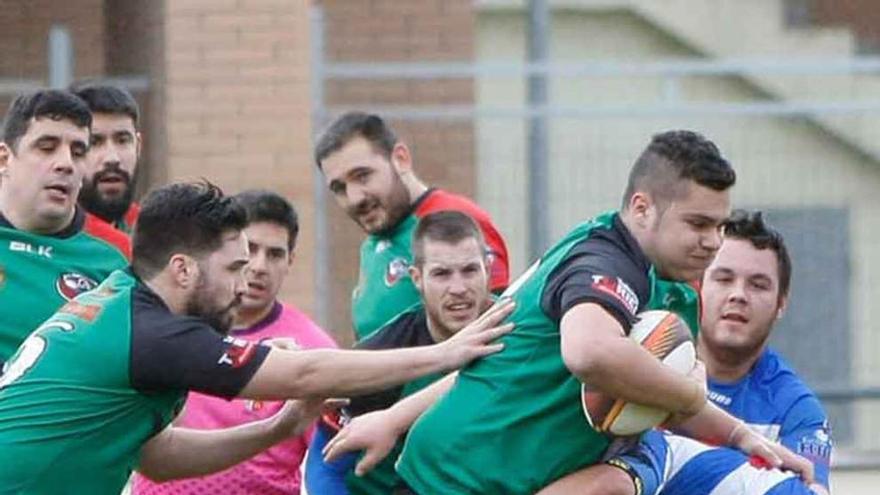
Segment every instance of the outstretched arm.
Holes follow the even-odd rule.
[[[143,445],[138,470],[145,476],[157,482],[204,475],[225,469],[245,460],[287,438],[301,434],[315,420],[324,402],[318,398],[302,401],[289,401],[278,413],[267,419],[221,430],[197,430],[170,425]]]
[[[512,324],[498,325],[513,309],[513,302],[506,302],[495,306],[455,335],[442,343],[430,346],[383,351],[356,351],[327,350],[287,351],[274,348],[238,396],[256,399],[278,399],[315,396],[342,397],[367,393],[407,382],[431,373],[454,370],[475,359],[501,350],[503,345],[494,341],[511,330]]]

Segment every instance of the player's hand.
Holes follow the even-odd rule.
[[[687,376],[695,385],[694,403],[685,410],[670,415],[663,424],[663,428],[670,429],[674,429],[687,420],[702,411],[707,403],[706,397],[707,391],[707,373],[704,363],[698,359]]]
[[[338,409],[348,404],[348,399],[326,399],[317,397],[313,398],[286,401],[283,407],[272,417],[273,423],[273,429],[281,438],[285,438],[300,435],[325,411]]]
[[[792,452],[782,445],[772,442],[755,432],[744,423],[740,423],[732,432],[728,443],[751,456],[753,463],[762,463],[769,467],[792,471],[800,475],[800,476],[808,486],[814,482],[814,471],[813,464],[808,460]]]
[[[322,453],[326,461],[330,462],[348,452],[364,451],[364,454],[355,467],[356,476],[362,476],[371,470],[389,454],[404,431],[397,427],[389,417],[386,409],[369,413],[356,417],[334,436],[323,449]]]
[[[446,369],[451,370],[458,369],[473,360],[502,350],[503,344],[494,342],[495,340],[513,329],[513,323],[500,324],[514,310],[514,302],[508,299],[499,301],[483,314],[446,341],[437,345],[438,349],[443,357],[447,362]]]

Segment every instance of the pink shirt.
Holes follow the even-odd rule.
[[[300,465],[305,455],[312,433],[311,427],[307,433],[280,443],[248,460],[221,472],[206,476],[157,484],[139,475],[135,477],[132,493],[136,495],[165,495],[252,494],[257,495],[300,494]],[[230,427],[269,417],[278,411],[284,403],[279,401],[227,400],[190,391],[183,414],[176,424],[195,429],[217,429]],[[268,316],[250,328],[233,332],[236,337],[256,341],[279,337],[292,337],[301,348],[319,348],[336,347],[335,342],[307,316],[293,307],[276,302]]]

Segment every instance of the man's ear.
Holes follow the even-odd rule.
[[[640,191],[636,191],[630,198],[627,207],[631,216],[638,226],[642,228],[648,228],[654,224],[657,211],[655,203],[651,195],[646,192]]]
[[[412,160],[409,148],[402,142],[397,142],[392,149],[390,157],[390,160],[396,172],[399,174],[412,172]]]
[[[8,175],[8,168],[9,162],[13,154],[12,149],[4,142],[0,141],[0,176],[4,177]]]
[[[411,265],[408,269],[409,274],[412,281],[415,286],[421,293],[422,276],[422,272],[420,268],[415,265]]]
[[[171,277],[179,287],[186,289],[193,287],[197,284],[200,276],[200,269],[195,259],[185,254],[174,254],[169,258],[168,266],[170,271]]]
[[[784,315],[787,309],[788,303],[788,296],[780,296],[778,306],[776,311],[776,315],[775,319],[777,320],[781,319]]]

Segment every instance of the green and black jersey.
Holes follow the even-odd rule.
[[[426,314],[422,305],[417,305],[405,311],[356,345],[356,349],[381,350],[407,348],[431,345],[436,343],[429,331]],[[394,463],[402,448],[402,442],[399,442],[389,455],[371,471],[359,478],[352,473],[338,475],[345,478],[346,491],[352,495],[385,495],[391,493],[402,484],[394,468]],[[432,374],[413,381],[407,384],[365,395],[352,397],[350,403],[343,411],[343,417],[349,418],[390,407],[402,398],[418,391],[439,379],[442,375]],[[327,464],[311,465],[307,468],[306,477],[311,488],[316,493],[330,490],[327,486],[333,484],[326,478],[336,476],[337,468]],[[343,426],[340,416],[335,414],[325,414],[319,425],[321,432],[316,437],[322,442],[329,439]],[[310,448],[319,450],[327,443],[318,443],[315,439]]]
[[[673,306],[694,318],[698,299],[694,290],[685,284],[657,281],[653,267],[616,213],[610,212],[578,226],[553,247],[506,291],[518,303],[509,320],[516,324],[514,331],[502,338],[505,349],[463,368],[453,389],[419,419],[410,431],[397,467],[405,482],[420,495],[504,494],[532,494],[560,477],[597,461],[608,444],[608,438],[589,427],[581,406],[582,383],[568,371],[561,357],[559,327],[563,315],[574,306],[586,302],[598,303],[629,330],[641,310]]]
[[[113,271],[125,267],[130,251],[128,238],[105,222],[77,208],[73,221],[68,227],[53,235],[41,235],[17,229],[0,214],[0,362],[8,360],[28,334],[36,328],[66,302],[78,295],[95,287]]]
[[[419,294],[409,277],[408,268],[412,262],[412,236],[420,218],[430,213],[451,210],[460,211],[472,217],[481,229],[489,251],[490,289],[500,292],[507,287],[509,280],[508,252],[504,240],[486,212],[469,199],[438,189],[430,189],[414,203],[410,214],[387,232],[369,235],[363,242],[360,249],[359,281],[352,295],[352,320],[357,341],[366,337],[400,313],[420,301]]]
[[[73,299],[30,334],[7,365],[0,384],[0,494],[119,494],[138,462],[141,445],[169,424],[189,390],[233,398],[248,382],[270,351],[264,346],[222,336],[201,319],[172,314],[159,296],[127,271],[116,271],[97,288]]]

